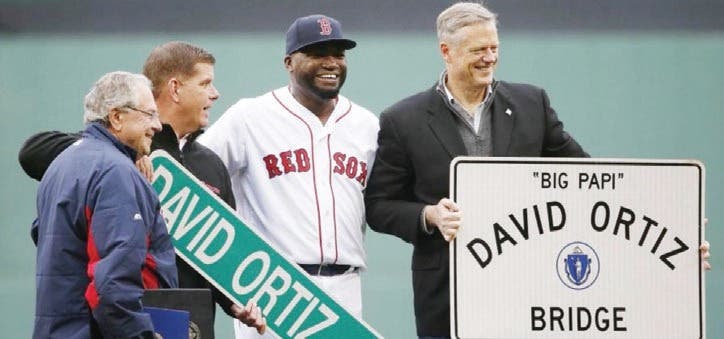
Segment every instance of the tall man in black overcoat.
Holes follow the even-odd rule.
[[[479,3],[456,3],[441,13],[436,21],[440,51],[445,63],[445,70],[432,88],[404,99],[384,111],[380,118],[379,146],[365,196],[367,221],[372,229],[396,236],[413,245],[412,268],[417,335],[421,337],[446,337],[450,336],[448,242],[453,239],[459,227],[462,213],[454,202],[447,198],[449,185],[449,164],[454,157],[463,155],[513,157],[588,157],[587,153],[564,129],[544,90],[535,86],[494,80],[493,75],[498,59],[497,16]]]

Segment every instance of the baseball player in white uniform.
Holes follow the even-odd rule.
[[[354,41],[342,38],[341,23],[325,15],[313,15],[296,19],[287,31],[284,64],[290,75],[290,84],[255,98],[242,99],[232,106],[197,140],[218,154],[227,167],[230,175],[238,213],[286,255],[300,265],[314,281],[351,313],[361,318],[362,310],[360,272],[367,265],[364,247],[365,217],[363,194],[372,167],[377,146],[378,119],[375,115],[339,94],[346,76],[345,51],[356,46]],[[258,337],[257,333],[235,320],[236,338]]]

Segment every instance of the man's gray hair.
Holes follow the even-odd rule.
[[[482,23],[491,23],[497,27],[497,15],[485,7],[481,3],[471,2],[459,2],[442,11],[437,18],[437,33],[439,42],[450,41],[454,35],[460,28]]]
[[[93,86],[89,92],[85,97],[84,104],[84,123],[99,121],[107,123],[107,117],[112,109],[124,107],[134,107],[138,105],[140,99],[137,94],[141,88],[151,88],[151,81],[142,74],[137,74],[121,71],[115,71],[103,75]]]

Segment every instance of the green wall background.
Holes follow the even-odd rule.
[[[497,74],[498,79],[531,83],[546,88],[556,109],[567,128],[593,157],[700,159],[706,166],[706,214],[710,219],[705,236],[713,245],[711,262],[715,268],[706,275],[707,338],[724,338],[724,210],[724,158],[722,153],[724,118],[724,68],[721,63],[724,52],[724,36],[719,34],[651,33],[568,33],[502,34],[501,59]],[[94,35],[76,36],[0,35],[0,112],[4,118],[0,132],[1,172],[0,229],[0,325],[5,337],[27,338],[31,337],[34,309],[35,249],[29,236],[29,226],[35,214],[35,192],[38,184],[24,175],[17,162],[17,152],[22,142],[33,132],[52,129],[74,131],[82,128],[82,98],[95,80],[113,69],[139,72],[146,55],[154,46],[169,40],[184,40],[204,46],[217,56],[216,84],[222,95],[213,109],[213,121],[239,98],[257,95],[287,83],[287,76],[282,66],[283,38],[281,34],[215,34],[211,35]],[[381,35],[377,33],[348,32],[360,45],[348,53],[348,78],[342,93],[376,113],[403,97],[431,86],[442,69],[433,33]],[[370,266],[363,278],[365,319],[388,338],[411,338],[415,336],[410,275],[410,246],[397,239],[369,231],[366,239]],[[230,320],[221,315],[217,320],[217,338],[232,337]]]

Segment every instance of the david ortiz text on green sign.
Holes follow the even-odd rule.
[[[164,151],[155,151],[151,156],[154,169],[153,187],[158,193],[162,211],[177,254],[232,300],[241,305],[254,301],[260,308],[267,319],[268,329],[282,338],[377,338],[382,337],[365,322],[353,316],[324,292],[294,263],[289,261],[264,239],[238,217],[234,211]]]

